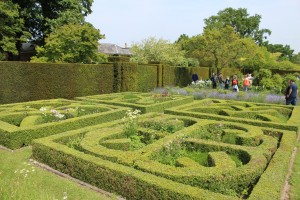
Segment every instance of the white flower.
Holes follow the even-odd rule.
[[[56,110],[54,109],[53,109],[52,108],[50,112],[54,114],[60,113]]]
[[[44,112],[48,109],[46,107],[42,107],[38,110],[42,111],[40,112]]]
[[[64,118],[64,114],[57,113],[56,115],[55,113],[55,117],[59,118],[60,119]]]
[[[67,192],[64,192],[63,195],[63,200],[67,200],[68,199]]]

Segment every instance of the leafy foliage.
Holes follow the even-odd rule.
[[[203,34],[201,39],[202,43],[197,53],[200,58],[206,60],[210,65],[215,67],[219,71],[223,68],[227,66],[240,66],[246,63],[250,65],[249,61],[255,61],[251,64],[259,65],[262,61],[263,55],[259,47],[254,43],[252,39],[248,38],[239,38],[239,36],[232,27],[226,26],[225,28],[219,29],[206,29]]]
[[[291,49],[289,45],[282,46],[284,45],[281,44],[268,44],[267,47],[268,51],[272,53],[277,53],[281,54],[279,56],[279,60],[289,60],[293,57],[293,53],[295,51]]]
[[[297,54],[292,56],[294,57],[291,58],[291,62],[295,63],[296,64],[300,64],[300,52]]]
[[[204,20],[206,25],[204,29],[221,29],[229,25],[229,26],[233,27],[234,31],[240,35],[240,36],[245,38],[250,37],[255,40],[257,44],[262,45],[268,43],[263,40],[266,39],[265,33],[266,34],[270,35],[271,31],[268,29],[259,29],[260,22],[261,20],[261,16],[256,14],[253,16],[249,16],[247,9],[243,8],[235,9],[230,7],[223,10],[219,11],[217,15],[209,17],[209,18]]]
[[[96,63],[101,61],[98,52],[98,40],[102,39],[105,36],[100,34],[99,30],[95,29],[91,24],[87,23],[83,24],[71,24],[65,25],[59,28],[52,32],[46,40],[46,43],[44,47],[37,47],[37,57],[32,57],[32,62],[51,62],[84,63]]]
[[[56,0],[52,1],[40,0],[30,0],[26,1],[20,0],[14,0],[12,1],[20,7],[20,16],[25,22],[25,30],[29,30],[32,35],[33,42],[39,45],[43,45],[45,41],[45,37],[51,32],[53,28],[67,24],[72,23],[76,23],[84,21],[84,17],[91,13],[91,7],[94,0]]]
[[[0,60],[2,60],[6,59],[6,53],[11,53],[9,54],[17,55],[18,53],[17,45],[19,44],[19,45],[27,39],[30,35],[27,31],[23,31],[24,24],[24,20],[19,18],[19,6],[15,4],[10,0],[7,1],[0,1],[0,19],[1,17],[0,24]]]
[[[133,44],[131,50],[134,54],[132,58],[131,57],[131,61],[136,62],[141,64],[145,64],[153,62],[160,62],[169,64],[177,66],[180,65],[188,66],[187,61],[184,56],[184,51],[180,50],[178,46],[176,44],[172,44],[170,43],[166,40],[160,39],[156,39],[155,37],[151,37],[149,38],[142,41],[143,42]]]

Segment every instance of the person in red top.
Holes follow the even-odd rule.
[[[250,86],[250,81],[247,75],[245,75],[243,81],[243,89],[246,93],[247,92]]]
[[[238,86],[238,82],[237,77],[238,76],[234,75],[232,81],[232,87],[234,92],[239,92]]]

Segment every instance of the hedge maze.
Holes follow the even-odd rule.
[[[111,105],[126,106],[135,109],[139,109],[142,113],[153,112],[163,112],[164,109],[184,104],[190,103],[193,101],[193,97],[191,96],[169,95],[167,92],[162,94],[156,93],[149,93],[127,92],[123,92],[125,93],[120,93],[100,95],[96,95],[83,97],[78,97],[74,99],[90,102],[94,102],[103,103]]]
[[[281,105],[267,104],[258,103],[242,102],[235,101],[229,100],[220,100],[207,99],[203,100],[195,101],[192,103],[188,104],[174,108],[172,108],[165,110],[165,113],[175,114],[181,115],[190,116],[203,119],[210,119],[226,121],[230,121],[249,124],[259,126],[276,128],[290,130],[297,130],[299,123],[299,117],[300,113],[298,107],[293,107]]]
[[[89,126],[122,118],[124,115],[127,109],[121,107],[105,105],[106,104],[88,104],[78,101],[74,101],[63,99],[55,99],[53,100],[45,100],[11,104],[4,105],[0,106],[0,144],[11,149],[16,149],[31,144],[33,139],[47,136],[61,132],[80,128],[85,126]]]
[[[40,106],[52,106],[58,109],[63,107],[72,108],[76,105],[87,106],[93,110],[102,108],[103,112],[78,116],[78,124],[83,117],[90,121],[89,116],[109,113],[106,118],[118,112],[122,115],[106,121],[92,122],[78,127],[76,122],[72,123],[72,128],[62,128],[56,131],[42,135],[42,133],[55,129],[55,125],[50,129],[45,129],[34,134],[40,135],[32,143],[34,159],[44,163],[60,171],[105,190],[116,193],[128,199],[279,199],[284,183],[293,149],[296,143],[297,133],[299,125],[299,107],[295,107],[209,99],[198,101],[191,101],[189,97],[184,97],[164,95],[159,97],[143,93],[119,93],[76,98],[76,101],[62,100],[50,100],[46,102],[30,102],[30,118]],[[19,128],[17,124],[27,123],[24,117],[21,121],[18,117],[29,103],[0,106],[1,122]],[[49,127],[51,123],[58,126],[71,118],[60,121],[45,123],[44,127]],[[27,127],[35,131],[39,125],[32,124]],[[117,106],[124,106],[125,111]],[[135,110],[141,108],[141,113]],[[133,108],[129,112],[128,107]]]

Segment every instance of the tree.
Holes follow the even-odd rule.
[[[19,5],[20,9],[20,17],[24,20],[25,24],[25,30],[28,30],[32,35],[32,41],[39,45],[44,45],[45,39],[52,29],[65,24],[76,23],[84,22],[84,17],[91,13],[91,7],[94,0],[51,0],[53,1],[45,0],[13,0],[14,3]]]
[[[201,37],[202,42],[198,50],[194,51],[199,55],[199,59],[203,59],[213,67],[217,69],[218,74],[221,70],[221,69],[227,66],[243,66],[243,64],[252,60],[256,57],[260,57],[259,52],[259,47],[255,44],[253,40],[249,38],[240,38],[238,34],[234,30],[231,26],[226,26],[225,28],[217,29],[206,29]]]
[[[253,16],[249,16],[247,9],[243,8],[236,9],[230,8],[226,8],[226,9],[219,11],[217,15],[216,16],[212,16],[207,19],[204,19],[205,25],[204,29],[220,29],[225,27],[229,25],[230,26],[234,28],[234,31],[240,34],[240,36],[244,38],[249,37],[253,38],[255,40],[257,44],[261,45],[265,45],[269,42],[265,41],[264,41],[267,37],[266,38],[265,34],[271,35],[271,31],[268,29],[259,29],[260,22],[261,18],[261,16],[256,14]]]
[[[161,62],[177,66],[179,65],[183,65],[187,66],[187,61],[184,56],[185,51],[181,51],[177,45],[169,43],[167,40],[159,39],[153,38],[155,37],[151,37],[147,39],[146,39],[139,43],[136,43],[132,45],[131,50],[133,54],[131,61],[136,62],[142,64],[146,64],[152,62]]]
[[[32,58],[32,62],[50,62],[83,63],[95,63],[99,62],[100,56],[98,53],[98,41],[104,37],[104,35],[101,35],[99,30],[95,29],[89,22],[84,24],[68,24],[58,28],[53,31],[46,39],[46,43],[44,47],[37,47],[37,56]]]
[[[292,59],[294,50],[291,49],[289,45],[282,46],[284,45],[281,44],[268,44],[267,47],[268,51],[272,53],[280,53],[279,57],[279,61],[286,60],[290,60]]]
[[[300,64],[300,52],[297,54],[293,55],[292,59],[291,57],[291,62],[295,63],[296,64]]]
[[[0,1],[0,60],[3,60],[7,58],[7,54],[12,55],[17,55],[18,53],[17,47],[29,37],[31,37],[29,33],[23,30],[24,25],[24,21],[23,20],[19,18],[19,7],[17,4],[13,4],[11,0],[6,0],[8,1]],[[23,35],[20,38],[19,35]]]

